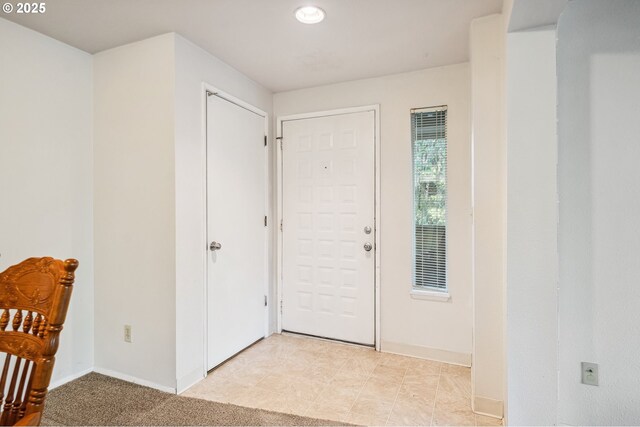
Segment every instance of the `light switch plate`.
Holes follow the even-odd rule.
[[[581,362],[582,374],[582,383],[589,385],[598,386],[598,364],[594,363],[586,362]]]

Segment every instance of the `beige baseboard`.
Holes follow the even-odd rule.
[[[469,367],[471,366],[471,354],[461,353],[445,350],[413,345],[403,344],[386,341],[381,341],[381,351],[425,359],[432,360]]]
[[[504,406],[503,401],[496,400],[479,396],[475,396],[473,399],[473,411],[479,414],[497,418],[502,419],[504,414],[503,410]]]
[[[119,379],[125,381],[144,386],[156,389],[167,393],[176,394],[176,389],[172,387],[167,386],[158,384],[147,380],[142,379],[129,375],[103,368],[96,367],[92,370],[97,373]]]
[[[83,376],[89,373],[93,372],[93,368],[89,368],[70,375],[50,382],[48,389],[50,391],[58,387]]]
[[[177,394],[180,394],[206,377],[206,376],[201,369],[196,369],[187,375],[177,379],[176,384],[176,389]]]

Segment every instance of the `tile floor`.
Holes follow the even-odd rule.
[[[470,407],[471,380],[469,368],[386,353],[380,353],[367,348],[300,336],[275,334],[257,343],[210,373],[208,377],[183,393],[185,396],[342,422],[366,425],[438,425],[493,426],[502,425],[501,420],[474,414]]]

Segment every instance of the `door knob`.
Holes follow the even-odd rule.
[[[222,246],[220,243],[213,241],[212,241],[209,247],[210,250],[213,251],[220,250]]]
[[[368,242],[364,244],[364,248],[367,252],[371,251],[373,247],[371,243]]]

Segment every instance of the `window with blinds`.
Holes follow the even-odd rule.
[[[447,215],[447,106],[417,109],[411,110],[412,148],[413,158],[413,193],[414,237],[413,288],[434,291],[447,291],[447,241],[446,237]]]

